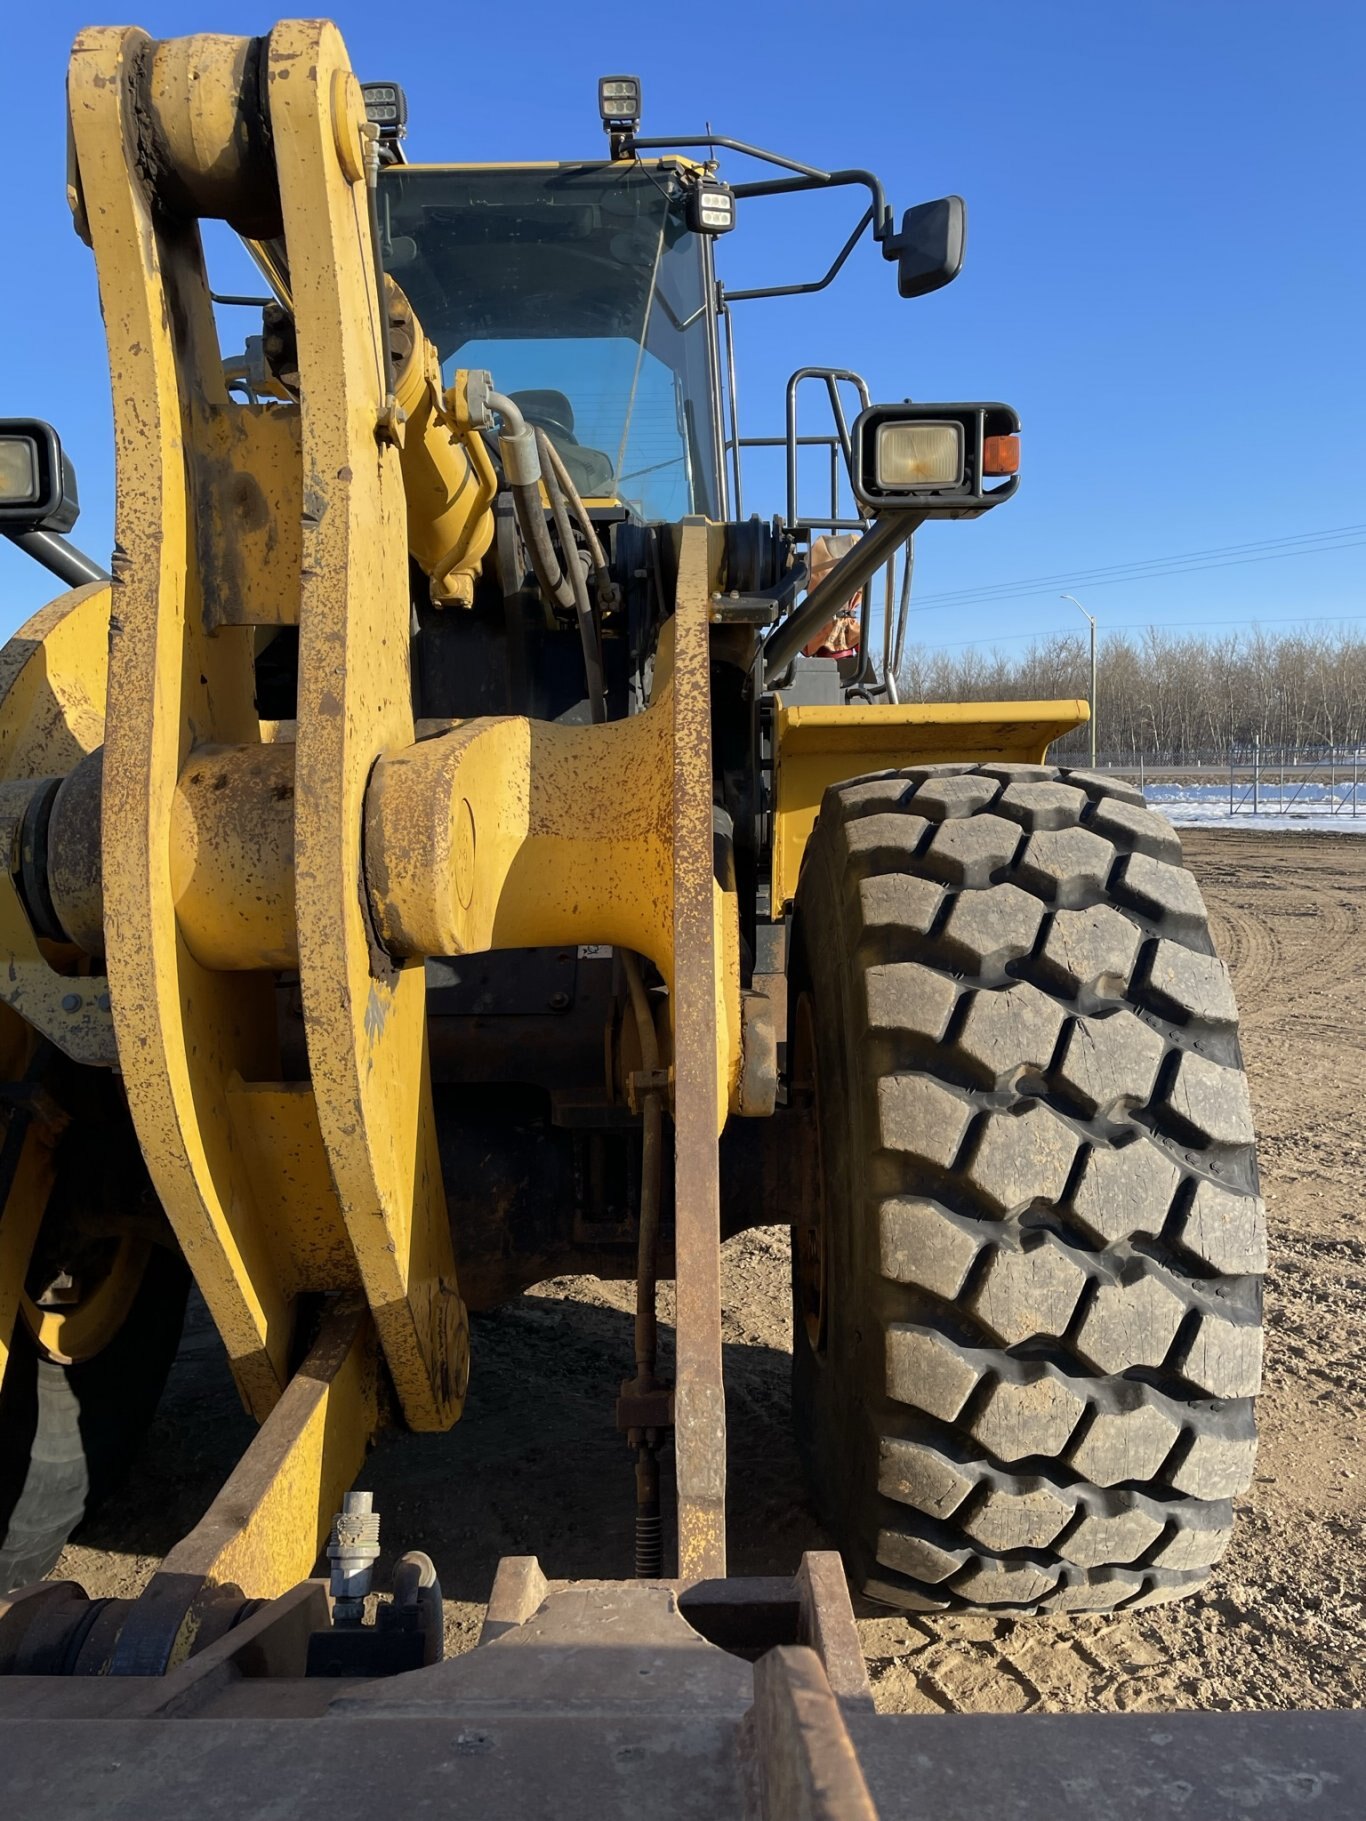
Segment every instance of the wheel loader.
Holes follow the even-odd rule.
[[[1085,702],[903,703],[897,690],[918,531],[998,509],[1018,487],[1020,420],[1000,402],[874,402],[855,373],[802,365],[788,384],[783,436],[740,433],[732,315],[828,285],[869,240],[913,301],[956,277],[965,209],[955,196],[895,212],[875,174],[825,170],[738,140],[644,135],[637,78],[599,83],[606,156],[542,165],[419,164],[408,157],[404,90],[356,79],[334,26],[287,21],[259,39],[83,30],[70,58],[68,203],[97,268],[115,405],[117,535],[109,572],[71,544],[76,481],[56,430],[32,418],[0,423],[0,527],[68,585],[0,653],[0,942],[4,1092],[0,1296],[0,1736],[11,1797],[59,1790],[117,1813],[365,1812],[381,1799],[460,1813],[593,1813],[649,1799],[661,1813],[921,1814],[939,1784],[965,1814],[1008,1787],[1017,1814],[1074,1812],[1076,1752],[1120,1753],[1126,1801],[1144,1802],[1140,1735],[1034,1728],[1026,1777],[934,1722],[875,1720],[848,1594],[916,1614],[1124,1611],[1197,1588],[1221,1554],[1252,1469],[1265,1237],[1233,998],[1175,834],[1124,780],[1049,764],[1049,743],[1086,720]],[[563,1271],[635,1280],[634,1358],[602,1399],[635,1479],[635,1579],[553,1584],[531,1558],[503,1562],[478,1650],[442,1664],[438,1565],[410,1551],[377,1604],[378,1513],[357,1480],[378,1428],[447,1429],[479,1379],[467,1318]],[[756,1224],[792,1229],[793,1426],[818,1510],[840,1548],[761,1582],[727,1579],[721,1244]],[[211,1508],[134,1599],[96,1599],[49,1575],[68,1536],[135,1456],[174,1356],[191,1285],[217,1329],[258,1435]],[[724,284],[724,238],[777,196],[850,189],[863,212],[822,276],[742,291]],[[1188,1715],[1170,1751],[1199,1789],[1247,1746]],[[227,223],[260,273],[259,297],[211,287],[202,222]],[[745,513],[746,462],[784,452],[784,511]],[[672,1379],[656,1347],[658,1280],[677,1285]],[[826,428],[800,434],[797,401],[815,394]]]

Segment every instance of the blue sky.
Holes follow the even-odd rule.
[[[410,94],[412,157],[463,161],[598,156],[595,77],[630,70],[643,78],[646,133],[715,129],[829,168],[862,164],[879,172],[897,209],[957,189],[969,202],[968,253],[961,279],[931,299],[901,302],[892,269],[866,244],[825,295],[737,307],[742,422],[747,434],[779,431],[786,374],[801,364],[841,364],[864,372],[875,398],[1005,399],[1024,419],[1023,480],[1017,498],[983,521],[929,527],[919,541],[915,635],[928,644],[1010,638],[1081,622],[1057,594],[1070,587],[1107,626],[1366,617],[1366,508],[1361,487],[1362,299],[1366,292],[1366,161],[1360,135],[1366,9],[1347,0],[1139,0],[934,6],[747,4],[692,15],[603,1],[585,15],[535,1],[473,12],[414,1],[402,11],[347,3],[334,9],[361,77],[400,79]],[[56,0],[7,20],[11,164],[2,202],[8,270],[0,307],[0,410],[51,419],[78,466],[84,510],[75,541],[105,559],[114,523],[108,385],[92,258],[74,236],[64,202],[63,80],[70,38],[99,8]],[[859,207],[844,196],[752,201],[721,251],[722,277],[734,286],[806,278],[825,266]],[[152,34],[267,30],[274,15],[217,3],[130,8]],[[0,543],[0,636],[57,590],[34,564]],[[1081,579],[1107,567],[1217,550],[1228,556],[1116,584]],[[778,510],[781,485],[754,475],[746,508]]]

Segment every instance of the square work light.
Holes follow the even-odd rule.
[[[361,84],[367,120],[378,126],[381,141],[399,141],[405,136],[408,114],[405,91],[398,84],[390,82],[374,82]]]
[[[598,85],[600,116],[605,126],[633,130],[639,125],[641,117],[641,80],[634,76],[607,76],[599,79]]]
[[[685,214],[686,224],[692,232],[714,235],[731,231],[735,225],[735,197],[730,187],[715,177],[703,177],[689,186],[686,193]]]

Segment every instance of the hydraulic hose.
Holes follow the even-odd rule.
[[[535,434],[515,402],[505,395],[492,391],[487,394],[487,405],[503,420],[498,442],[505,476],[511,490],[515,513],[539,584],[548,602],[564,610],[576,607],[575,591],[555,552],[546,523],[540,497],[541,467]]]
[[[587,580],[577,555],[564,494],[561,490],[555,468],[556,453],[546,433],[537,427],[535,437],[541,464],[541,473],[563,559],[563,567],[570,578],[582,649],[588,698],[593,723],[600,724],[606,721],[606,706],[600,638],[588,593]]]
[[[615,601],[617,590],[600,538],[585,505],[553,440],[545,436],[541,454],[547,457],[572,513],[582,532],[594,567],[599,606]]]

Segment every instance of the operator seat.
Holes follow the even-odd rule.
[[[605,453],[579,443],[574,433],[574,413],[568,397],[560,391],[546,388],[519,391],[511,394],[527,421],[546,431],[582,497],[611,498],[615,492],[614,464]]]

